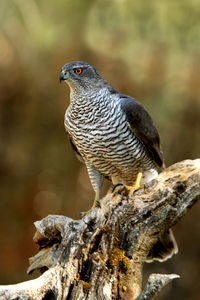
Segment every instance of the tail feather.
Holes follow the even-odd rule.
[[[153,246],[148,255],[147,258],[146,262],[151,262],[155,260],[162,262],[172,257],[173,255],[178,253],[178,247],[175,238],[171,229],[170,229],[163,234],[154,246]]]

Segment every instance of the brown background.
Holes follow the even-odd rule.
[[[59,85],[58,77],[63,64],[73,60],[85,60],[95,66],[104,77],[120,92],[131,95],[142,102],[152,116],[160,133],[166,165],[185,159],[199,157],[200,143],[200,5],[197,1],[173,1],[83,0],[42,1],[30,0],[8,1],[2,0],[0,4],[0,231],[1,235],[0,250],[0,283],[5,284],[17,282],[31,278],[25,275],[29,257],[35,254],[37,250],[32,241],[34,230],[33,222],[50,214],[61,214],[79,219],[79,212],[87,210],[91,206],[94,195],[84,166],[78,162],[67,140],[63,124],[64,112],[69,103],[69,92],[66,85]],[[199,228],[200,205],[196,205],[174,229],[179,247],[179,254],[166,263],[149,264],[145,266],[145,276],[154,271],[178,273],[181,277],[163,291],[159,299],[169,299],[195,300],[200,299],[200,253]]]

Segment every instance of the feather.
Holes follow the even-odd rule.
[[[147,152],[151,158],[160,168],[164,168],[163,155],[160,146],[160,140],[158,132],[150,116],[145,109],[139,102],[132,98],[128,96],[124,95],[120,95],[121,103],[121,108],[126,115],[126,118],[130,128],[132,131],[144,146]]]
[[[72,137],[68,134],[69,140],[72,147],[75,152],[77,157],[80,161],[84,163],[84,161],[79,151],[78,150],[78,149],[73,141]]]

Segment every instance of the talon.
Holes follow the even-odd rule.
[[[112,193],[114,193],[115,190],[119,187],[124,187],[124,185],[120,183],[118,183],[114,185],[112,189]]]
[[[89,210],[85,212],[81,212],[80,214],[80,218],[82,218],[86,215],[90,213],[95,207],[97,207],[101,208],[101,206],[99,198],[99,193],[97,190],[95,193],[95,198],[92,206],[90,210],[89,208]]]
[[[96,200],[94,204],[91,209],[91,210],[96,207],[102,208],[101,207],[101,205],[100,200]]]
[[[132,196],[134,192],[140,188],[141,187],[140,183],[142,178],[142,172],[138,172],[136,179],[136,180],[133,186],[125,186],[128,191],[128,196]]]

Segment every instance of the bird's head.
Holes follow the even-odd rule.
[[[60,79],[60,82],[65,81],[69,86],[72,90],[75,90],[99,87],[103,85],[102,83],[105,82],[101,76],[98,73],[95,68],[92,67],[92,66],[85,62],[79,61],[74,61],[76,62],[71,62],[67,64],[65,64],[62,68],[59,79]]]

